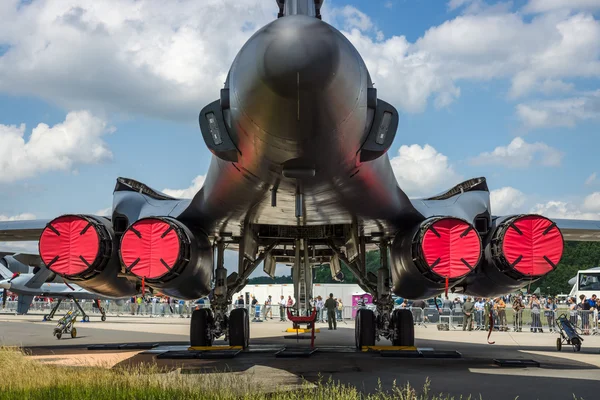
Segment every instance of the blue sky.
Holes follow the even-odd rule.
[[[540,212],[552,217],[600,218],[600,181],[597,155],[600,139],[600,2],[591,0],[519,0],[508,3],[477,0],[432,0],[348,1],[326,1],[322,16],[349,37],[365,59],[381,98],[394,104],[402,114],[395,141],[389,153],[401,186],[413,197],[435,194],[464,179],[481,175],[488,177],[495,213]],[[255,29],[274,19],[275,1],[182,1],[177,8],[152,0],[137,6],[133,0],[98,2],[71,0],[63,2],[5,0],[0,7],[0,20],[9,22],[0,26],[0,219],[49,218],[68,212],[95,212],[111,206],[115,177],[124,176],[140,180],[159,190],[194,189],[193,180],[206,172],[210,158],[197,127],[197,111],[217,97],[229,65],[239,48]],[[34,141],[31,136],[33,128],[39,129]]]

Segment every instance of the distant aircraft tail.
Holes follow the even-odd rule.
[[[0,259],[0,280],[12,278],[13,274],[6,266],[5,261],[2,259]]]
[[[22,315],[27,314],[30,307],[32,303],[34,297],[29,295],[23,295],[18,296],[17,310],[17,314]]]

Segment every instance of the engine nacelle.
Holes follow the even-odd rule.
[[[152,217],[141,219],[132,224],[125,232],[121,240],[121,259],[126,271],[145,281],[148,286],[170,296],[180,299],[196,299],[209,294],[211,287],[213,264],[213,250],[207,237],[204,233],[193,234],[184,224],[173,218],[167,217]]]
[[[39,241],[39,254],[48,269],[67,280],[76,282],[83,288],[102,295],[112,297],[127,297],[137,294],[135,283],[124,277],[117,276],[122,272],[117,250],[118,246],[111,223],[107,218],[83,215],[63,215],[51,221],[42,232]]]
[[[562,256],[564,245],[563,236],[556,224],[549,219],[540,215],[516,215],[495,220],[492,232],[486,243],[483,262],[465,282],[465,293],[481,297],[493,297],[506,294],[516,290],[542,277],[556,268]]]
[[[478,233],[471,224],[464,220],[452,217],[433,217],[424,221],[407,233],[401,233],[396,236],[391,247],[391,264],[393,293],[403,297],[411,299],[428,298],[441,294],[448,287],[452,287],[475,268],[481,259],[482,249],[481,239]]]

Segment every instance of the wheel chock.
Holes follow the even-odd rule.
[[[293,328],[289,328],[284,332],[291,333],[311,333],[311,329],[299,328],[297,329]],[[316,333],[320,333],[320,329],[319,328],[315,328],[314,332]]]
[[[305,358],[309,357],[314,354],[318,350],[315,348],[285,348],[275,353],[275,357],[280,358]]]
[[[213,351],[232,350],[243,350],[242,346],[232,346],[224,345],[222,346],[192,346],[188,348],[188,351]]]
[[[364,352],[371,351],[379,352],[386,351],[417,351],[417,348],[414,346],[364,346],[360,349]]]
[[[495,364],[501,367],[540,367],[539,362],[529,359],[493,359]]]

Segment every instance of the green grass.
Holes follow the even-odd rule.
[[[285,390],[270,393],[256,384],[251,375],[243,375],[216,373],[187,375],[174,372],[166,373],[158,369],[156,365],[146,365],[132,368],[68,367],[45,364],[27,357],[19,348],[0,348],[0,399],[31,400],[35,399],[46,400],[86,399],[111,400],[211,399],[218,400],[240,399],[257,400],[277,399],[288,400],[318,399],[327,400],[342,399],[354,400],[452,400],[452,397],[430,394],[428,382],[423,389],[418,391],[409,386],[399,387],[394,384],[392,390],[386,392],[380,388],[373,394],[364,395],[355,387],[329,381],[316,384],[307,383],[302,387],[292,390]]]

